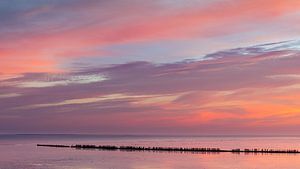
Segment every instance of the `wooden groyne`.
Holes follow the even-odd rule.
[[[124,146],[104,145],[98,145],[100,146],[94,145],[61,145],[41,144],[37,144],[37,146],[48,147],[66,148],[85,149],[91,149],[106,150],[110,150],[131,151],[155,151],[176,152],[211,152],[216,153],[221,152],[242,153],[272,153],[291,154],[295,154],[300,153],[300,151],[296,150],[286,150],[266,149],[230,149],[210,148],[192,148],[164,147],[152,147],[132,146]]]

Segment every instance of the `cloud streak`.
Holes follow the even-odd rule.
[[[193,60],[163,64],[156,64],[149,62],[136,62],[84,69],[61,74],[53,73],[33,73],[15,77],[5,78],[0,81],[0,105],[1,109],[0,118],[0,124],[1,132],[50,132],[54,133],[58,131],[68,133],[88,132],[93,133],[173,133],[205,134],[212,133],[217,134],[224,133],[228,134],[255,133],[272,131],[276,129],[281,134],[296,130],[295,126],[299,125],[299,107],[300,81],[299,77],[300,71],[299,67],[300,59],[299,44],[297,40],[284,42],[233,49],[206,55],[204,60]],[[42,84],[47,84],[46,79],[50,80],[47,86]],[[75,80],[74,77],[82,77]]]
[[[14,1],[3,1],[0,6],[4,9],[1,15],[3,23],[0,29],[1,38],[0,42],[1,74],[13,74],[33,72],[64,72],[70,70],[61,67],[74,58],[95,57],[121,57],[124,53],[116,53],[112,50],[106,49],[115,45],[125,45],[135,43],[151,43],[167,41],[191,41],[197,39],[208,39],[222,41],[228,37],[233,37],[242,32],[248,31],[247,37],[254,34],[253,27],[263,33],[269,31],[264,28],[266,24],[276,24],[280,18],[280,23],[291,25],[290,21],[298,17],[297,13],[300,7],[300,3],[296,0],[288,0],[284,1],[276,0],[256,0],[236,1],[228,0],[205,3],[201,1],[190,1],[188,5],[177,4],[181,2],[151,1],[142,2],[138,1],[71,1],[67,0],[61,1],[50,1],[46,3],[41,3],[34,0],[30,0],[27,4]],[[286,28],[276,27],[276,31],[282,31]],[[221,49],[225,47],[214,46],[214,50]],[[206,50],[197,45],[198,50]],[[258,40],[251,40],[254,44]],[[285,35],[283,39],[291,36]],[[170,49],[167,53],[173,53]],[[154,61],[156,56],[152,56]]]

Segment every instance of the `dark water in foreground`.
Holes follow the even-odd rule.
[[[168,152],[135,152],[111,151],[89,150],[81,150],[62,148],[36,147],[36,143],[53,144],[79,144],[120,145],[148,146],[179,147],[216,147],[225,149],[240,148],[250,148],[295,149],[300,150],[300,137],[199,137],[186,137],[138,136],[94,136],[72,135],[0,135],[0,169],[159,169],[185,169],[183,168],[211,169],[298,169],[300,165],[300,154],[254,154],[212,153],[190,153]]]

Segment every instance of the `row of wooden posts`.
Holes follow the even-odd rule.
[[[37,146],[49,147],[66,148],[87,149],[111,150],[115,150],[134,151],[154,151],[183,152],[222,152],[243,153],[300,153],[298,150],[285,150],[265,149],[230,149],[210,148],[192,148],[172,147],[152,147],[132,146],[124,146],[104,145],[98,145],[100,146],[94,145],[78,145],[80,144],[74,145],[62,145],[42,144],[37,144]]]

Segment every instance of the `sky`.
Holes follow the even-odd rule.
[[[298,134],[300,122],[300,0],[143,0],[25,0],[0,0],[0,133],[71,133],[94,134],[177,134],[200,135],[293,135]]]

